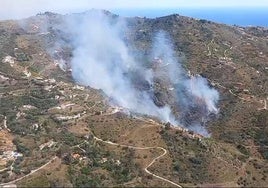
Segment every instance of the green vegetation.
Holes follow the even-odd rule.
[[[157,151],[141,151],[107,145],[92,139],[92,132],[104,140],[133,145],[154,145],[163,147],[168,150],[168,154],[151,166],[150,170],[175,182],[182,183],[185,187],[190,186],[234,182],[241,186],[262,187],[267,185],[268,135],[268,111],[260,101],[266,99],[268,91],[267,80],[267,32],[264,28],[244,28],[236,26],[231,27],[204,20],[197,20],[177,15],[167,16],[155,19],[137,18],[129,18],[125,20],[130,29],[124,33],[124,39],[128,44],[134,54],[138,54],[137,61],[142,62],[144,57],[149,56],[154,34],[160,30],[165,30],[170,36],[176,52],[187,71],[191,70],[191,74],[199,74],[211,80],[211,85],[217,88],[220,93],[219,107],[220,111],[217,117],[212,117],[206,125],[213,138],[192,139],[180,131],[176,131],[170,126],[166,126],[166,130],[152,125],[124,114],[102,115],[109,111],[105,100],[95,106],[97,102],[102,101],[105,95],[101,91],[88,88],[81,90],[73,89],[74,85],[70,72],[64,72],[54,65],[53,59],[46,51],[46,47],[51,48],[58,39],[69,42],[68,36],[56,29],[53,24],[59,25],[64,17],[54,14],[46,13],[42,16],[30,18],[27,23],[36,23],[41,18],[49,19],[47,23],[52,23],[48,34],[42,36],[31,31],[30,27],[24,29],[14,21],[0,22],[0,74],[10,79],[0,81],[0,124],[2,133],[9,134],[18,152],[24,155],[8,162],[6,167],[13,165],[13,175],[6,171],[0,173],[1,182],[7,182],[27,174],[45,164],[55,156],[60,157],[58,161],[19,182],[18,185],[24,187],[46,187],[53,186],[58,187],[69,186],[79,187],[142,186],[161,186],[159,182],[163,182],[145,173],[144,168],[155,156]],[[69,63],[72,56],[72,50],[69,45],[56,50],[61,50],[59,57]],[[80,118],[63,121],[56,118],[59,116],[71,116],[79,113],[86,112]],[[15,64],[12,68],[8,63],[2,63],[2,59],[8,55],[15,58]],[[76,104],[70,108],[64,109],[54,108],[69,103]],[[14,150],[12,145],[1,148],[0,156],[7,150]],[[32,77],[26,77],[23,72],[25,68],[32,73]],[[56,79],[56,83],[49,83],[44,80],[51,78]],[[51,142],[55,143],[40,149],[40,145]],[[146,60],[144,67],[150,67],[152,62]],[[7,119],[7,130],[3,125],[5,115]],[[162,96],[163,88],[159,88],[159,96]],[[30,105],[35,107],[28,109],[23,105]],[[46,90],[47,86],[53,86],[50,91]],[[173,99],[167,97],[168,101]]]

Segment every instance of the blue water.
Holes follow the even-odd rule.
[[[183,8],[179,9],[150,9],[152,10],[146,9],[118,9],[110,10],[114,13],[123,16],[130,17],[137,16],[151,18],[159,17],[168,15],[173,14],[178,14],[199,19],[204,19],[216,22],[230,25],[249,26],[259,26],[268,27],[268,8],[198,8]]]

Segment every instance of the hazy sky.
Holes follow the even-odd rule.
[[[194,8],[201,7],[264,7],[268,7],[268,0],[0,0],[0,19],[22,18],[30,16],[40,12],[48,11],[52,11],[60,13],[64,13],[77,12],[87,10],[92,8],[113,10],[114,9],[132,9],[139,8],[148,9],[171,8],[194,7]]]

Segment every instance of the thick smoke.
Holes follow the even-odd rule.
[[[203,135],[209,135],[206,129],[202,125],[207,121],[210,114],[217,114],[218,110],[216,106],[219,96],[218,92],[214,89],[209,87],[207,80],[199,75],[195,76],[191,75],[185,71],[180,62],[178,61],[179,59],[174,52],[171,39],[163,32],[159,32],[154,39],[152,51],[152,58],[157,59],[160,64],[160,70],[155,71],[156,77],[161,77],[161,80],[167,80],[162,85],[168,85],[169,88],[171,88],[176,99],[175,104],[178,111],[179,109],[179,114],[176,119],[179,124],[186,126],[190,129]]]
[[[70,16],[67,22],[67,29],[73,37],[73,57],[71,62],[72,74],[74,78],[78,83],[103,90],[105,94],[114,100],[116,104],[128,109],[130,111],[136,113],[144,114],[157,117],[163,121],[178,124],[186,125],[202,134],[207,135],[206,130],[200,126],[211,113],[217,113],[216,104],[219,96],[217,91],[209,87],[206,79],[199,76],[194,77],[187,74],[178,61],[170,41],[164,32],[160,32],[155,36],[151,52],[151,60],[152,64],[150,68],[145,68],[144,62],[137,61],[128,48],[122,38],[126,29],[124,21],[119,18],[113,19],[101,11],[91,11],[84,15]],[[155,92],[157,84],[166,87],[167,94],[173,97],[175,101],[172,105],[167,102],[163,105],[157,105]],[[193,110],[198,112],[199,115],[197,119],[191,115]],[[174,109],[179,109],[179,113],[174,113]],[[200,119],[200,112],[202,117]]]
[[[145,91],[139,90],[134,87],[133,80],[131,76],[136,73],[143,75],[150,72],[142,67],[142,62],[136,62],[129,52],[128,48],[121,38],[124,23],[120,21],[115,23],[100,11],[93,11],[82,17],[78,16],[77,20],[72,20],[70,29],[72,30],[75,37],[74,42],[75,49],[73,53],[73,58],[71,64],[73,77],[77,81],[82,84],[90,86],[97,89],[101,89],[119,105],[124,107],[133,112],[155,116],[159,117],[163,121],[175,123],[175,120],[172,116],[171,109],[167,106],[160,108],[155,105],[149,93]]]

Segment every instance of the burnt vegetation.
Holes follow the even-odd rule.
[[[81,187],[132,186],[170,186],[145,173],[144,168],[159,154],[153,150],[134,150],[127,147],[110,146],[92,139],[94,134],[104,140],[139,146],[160,146],[167,149],[168,153],[148,169],[159,175],[186,186],[226,185],[231,186],[267,186],[268,134],[268,112],[266,108],[268,88],[268,66],[267,29],[260,27],[245,27],[223,25],[204,20],[198,20],[178,15],[173,15],[154,19],[140,18],[126,18],[129,30],[124,33],[124,40],[137,55],[136,59],[148,57],[154,33],[162,29],[171,36],[175,51],[183,66],[193,74],[199,74],[208,79],[211,86],[216,87],[220,93],[219,114],[205,121],[207,128],[211,134],[211,138],[192,138],[193,132],[187,134],[180,130],[174,130],[170,124],[164,128],[120,112],[113,114],[102,92],[91,88],[76,89],[68,65],[64,73],[53,61],[63,59],[68,64],[72,58],[72,48],[67,34],[56,29],[56,25],[62,22],[64,16],[51,13],[45,13],[25,20],[27,28],[14,21],[4,21],[0,23],[0,133],[11,134],[11,142],[0,145],[0,156],[5,156],[7,151],[17,152],[23,155],[7,161],[4,165],[0,164],[0,183],[8,182],[23,176],[47,163],[44,170],[15,183],[24,187],[70,186]],[[159,106],[172,102],[172,93],[165,90],[163,80],[154,80],[159,83],[152,94],[155,103]],[[184,124],[191,123],[200,117],[199,113],[205,112],[197,106],[192,106],[185,116]],[[133,73],[133,81],[139,90],[150,90],[150,86],[142,77]],[[61,46],[52,54],[46,51],[47,47],[51,47],[56,39],[62,41]],[[40,27],[44,18],[49,24],[48,33],[42,33],[33,26]],[[14,64],[3,61],[6,56],[14,57]],[[23,71],[31,71],[31,76],[27,77]],[[151,62],[145,62],[144,67],[151,67]],[[106,12],[115,19],[119,17]],[[57,159],[48,163],[55,155]],[[224,184],[232,181],[235,184]],[[55,82],[47,79],[55,78]]]

